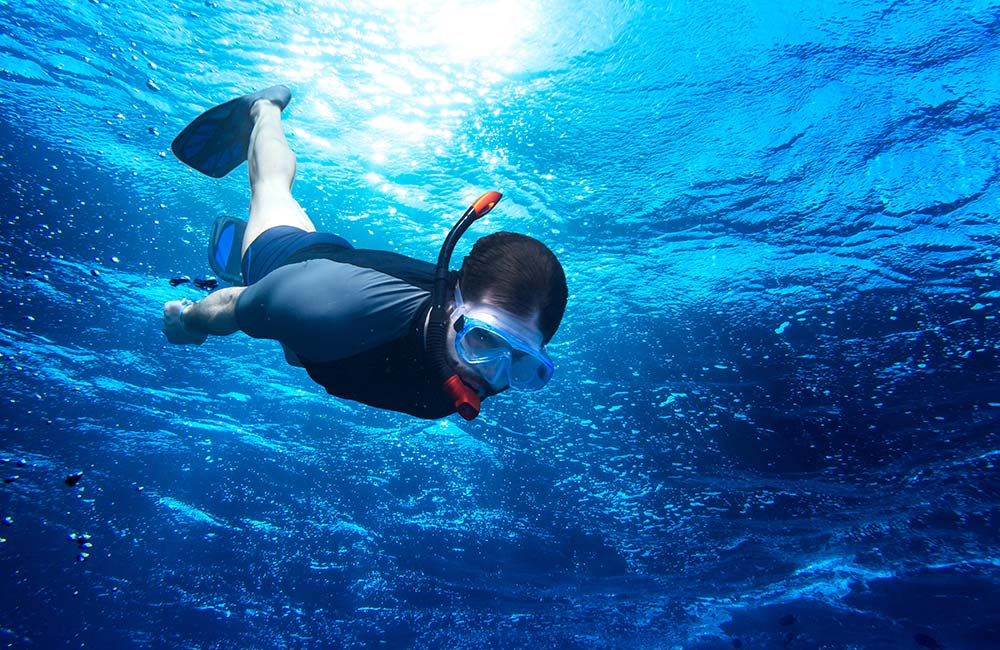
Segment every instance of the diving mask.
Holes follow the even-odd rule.
[[[454,326],[456,330],[455,349],[460,359],[471,367],[497,392],[508,387],[518,390],[539,390],[550,380],[554,371],[554,365],[544,350],[541,333],[504,311],[489,305],[470,306],[463,301],[460,289],[456,285],[455,298]]]

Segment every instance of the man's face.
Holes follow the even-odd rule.
[[[457,307],[452,305],[452,317],[448,331],[448,341],[447,350],[452,367],[463,381],[477,391],[480,397],[485,397],[503,392],[509,388],[507,381],[507,370],[494,364],[472,364],[461,358],[456,348],[456,340],[459,334],[454,327],[458,316]],[[538,311],[534,313],[530,319],[517,318],[504,312],[487,296],[481,300],[465,302],[461,312],[470,319],[481,318],[497,325],[497,329],[502,333],[507,334],[502,324],[497,323],[496,316],[500,313],[509,323],[510,335],[528,343],[530,347],[541,350],[544,337],[538,325]]]

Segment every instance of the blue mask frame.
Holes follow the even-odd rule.
[[[471,307],[463,302],[460,289],[456,287],[455,349],[458,357],[472,368],[495,390],[506,388],[528,391],[538,390],[545,386],[554,374],[554,365],[546,353],[540,341],[533,343],[529,338],[540,339],[540,333],[499,309],[488,305]]]

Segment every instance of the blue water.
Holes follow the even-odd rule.
[[[563,0],[149,3],[5,0],[0,3],[0,264],[0,414],[0,643],[15,648],[430,648],[843,649],[1000,647],[1000,325],[1000,3],[995,1],[771,2]],[[330,398],[273,345],[238,335],[193,347],[168,346],[158,329],[162,302],[205,293],[167,283],[173,275],[207,273],[205,239],[217,214],[245,215],[248,193],[243,169],[217,182],[175,161],[168,142],[194,115],[212,104],[281,81],[296,93],[284,122],[300,165],[295,194],[317,224],[355,243],[431,260],[455,217],[482,191],[500,189],[506,199],[460,243],[456,261],[479,235],[502,229],[533,234],[557,252],[567,270],[571,302],[552,347],[558,374],[544,392],[493,398],[478,421],[423,421]]]

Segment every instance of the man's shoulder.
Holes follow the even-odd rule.
[[[318,259],[325,259],[334,262],[373,270],[386,275],[391,276],[425,291],[429,291],[433,288],[435,265],[431,263],[395,252],[375,249],[342,249],[327,252]]]
[[[247,289],[237,306],[238,320],[243,331],[252,336],[279,340],[289,346],[302,359],[324,362],[348,357],[406,336],[413,321],[430,300],[430,292],[417,284],[395,276],[381,268],[324,258],[315,258],[280,267]]]

